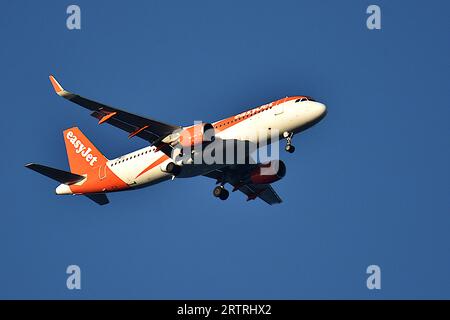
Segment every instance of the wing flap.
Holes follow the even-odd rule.
[[[282,200],[274,190],[269,184],[253,185],[255,184],[248,184],[238,188],[238,190],[246,194],[248,198],[247,201],[252,200],[258,197],[269,205],[278,204],[282,202]]]

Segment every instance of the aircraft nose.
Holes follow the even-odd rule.
[[[324,118],[327,113],[327,107],[322,103],[318,102],[314,102],[314,104],[312,107],[314,115],[314,119],[320,119]]]
[[[315,111],[316,115],[317,118],[324,117],[326,114],[327,110],[326,105],[322,103],[316,102],[314,106]]]

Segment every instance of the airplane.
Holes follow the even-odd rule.
[[[113,159],[107,159],[77,127],[66,129],[63,133],[70,171],[65,171],[34,163],[27,164],[26,167],[59,182],[55,191],[56,195],[83,195],[100,205],[110,203],[106,193],[138,189],[172,179],[204,176],[216,180],[216,185],[212,192],[215,197],[225,201],[229,196],[229,191],[224,187],[227,183],[233,187],[232,191],[240,191],[247,196],[247,201],[259,198],[270,205],[283,202],[271,185],[285,176],[287,166],[280,160],[272,160],[266,163],[250,162],[242,163],[195,163],[179,160],[180,156],[186,156],[182,151],[175,155],[173,151],[179,146],[186,147],[200,147],[200,151],[211,142],[244,141],[259,146],[260,141],[251,134],[257,131],[270,133],[275,131],[277,139],[284,139],[286,143],[285,150],[289,153],[293,153],[295,149],[292,143],[293,136],[311,127],[321,121],[327,113],[326,105],[308,96],[291,96],[280,99],[213,123],[199,123],[186,127],[169,124],[135,114],[91,100],[65,90],[51,74],[50,81],[56,94],[91,111],[91,116],[97,119],[99,124],[106,123],[128,132],[128,138],[138,137],[149,142],[149,146]],[[263,174],[263,170],[270,167],[274,169]],[[192,155],[188,153],[187,158],[192,161]]]

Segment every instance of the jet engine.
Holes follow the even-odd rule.
[[[256,168],[252,171],[250,173],[249,179],[252,184],[269,184],[281,180],[285,176],[286,172],[286,167],[283,161],[279,160],[273,160],[266,163],[261,164]]]
[[[163,143],[168,143],[174,146],[179,143],[183,148],[190,147],[194,147],[194,146],[214,141],[215,137],[215,130],[212,124],[208,123],[201,123],[185,128],[180,131],[172,134],[163,139]]]
[[[186,128],[181,132],[180,136],[179,141],[182,147],[191,147],[205,143],[213,142],[215,138],[215,129],[211,124],[207,123],[201,123],[190,127]]]

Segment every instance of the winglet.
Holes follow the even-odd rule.
[[[56,93],[61,96],[66,92],[63,88],[53,76],[54,75],[50,75],[49,78]]]

